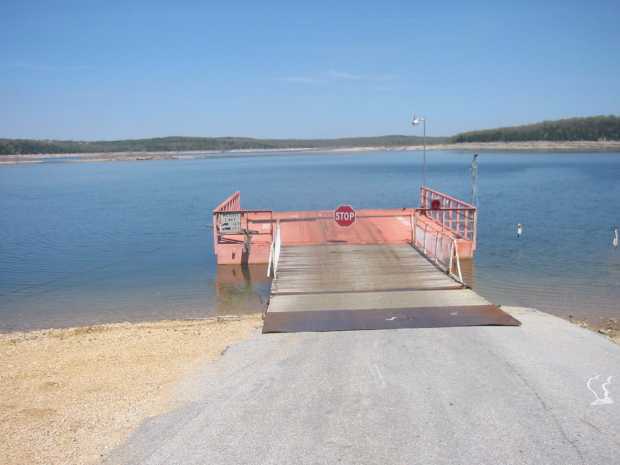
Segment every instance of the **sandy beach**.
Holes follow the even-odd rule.
[[[0,334],[0,437],[0,456],[4,465],[68,464],[75,465],[99,463],[111,449],[119,444],[146,418],[173,409],[173,387],[179,379],[205,360],[217,360],[228,346],[255,334],[262,323],[260,314],[238,318],[129,324],[125,323],[76,328]]]

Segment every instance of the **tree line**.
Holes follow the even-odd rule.
[[[563,119],[532,124],[466,132],[455,135],[451,140],[456,143],[471,142],[502,142],[525,141],[593,141],[620,140],[620,116],[608,115],[610,116],[600,116]]]
[[[236,137],[172,137],[126,140],[104,141],[39,140],[27,139],[0,139],[0,155],[33,154],[109,153],[114,152],[165,152],[188,151],[223,151],[232,150],[317,148],[322,149],[353,147],[394,147],[418,145],[423,144],[423,138],[418,136],[392,135],[372,137],[358,137],[331,139],[263,139]],[[433,144],[446,142],[448,138],[434,137],[426,137],[427,144]]]
[[[235,137],[171,137],[106,141],[39,140],[31,139],[0,139],[0,155],[33,154],[55,154],[137,152],[221,151],[236,150],[266,150],[310,148],[317,149],[368,147],[396,147],[422,145],[424,139],[420,136],[389,135],[385,136],[337,138],[333,139],[266,139]],[[536,141],[591,141],[620,140],[620,116],[609,115],[579,118],[571,118],[524,125],[466,132],[458,134],[450,138],[440,137],[426,137],[426,143],[430,145],[442,143]]]

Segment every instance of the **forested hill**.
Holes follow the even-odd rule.
[[[106,141],[37,140],[31,139],[0,139],[0,155],[43,154],[106,153],[121,152],[169,152],[202,151],[253,150],[312,149],[329,149],[367,147],[397,147],[421,145],[424,139],[419,136],[388,135],[373,137],[359,137],[328,139],[264,139],[237,137],[171,137]],[[430,145],[452,142],[454,143],[475,142],[572,141],[620,141],[620,117],[611,115],[580,118],[571,118],[526,125],[474,131],[461,133],[450,138],[440,137],[427,137],[426,142]]]
[[[474,131],[461,133],[451,138],[452,142],[460,143],[465,142],[496,142],[531,141],[587,141],[620,140],[620,117],[611,115],[609,116],[601,116],[555,120],[526,125]]]
[[[129,140],[101,141],[71,141],[49,140],[13,139],[0,139],[0,155],[29,154],[96,153],[126,152],[214,151],[253,149],[285,149],[308,148],[328,149],[336,148],[375,147],[392,147],[420,145],[424,142],[421,136],[388,135],[387,136],[342,138],[336,139],[262,139],[235,137],[171,137]],[[433,144],[447,142],[448,138],[426,137],[427,144]]]

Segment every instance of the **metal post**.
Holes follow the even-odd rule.
[[[214,253],[217,257],[218,248],[217,246],[219,242],[219,235],[218,224],[219,224],[218,220],[219,216],[217,213],[213,212],[212,217],[212,227],[213,241]]]
[[[422,117],[417,117],[414,113],[412,122],[411,123],[413,127],[423,122],[423,180],[422,185],[425,186],[427,181],[426,176],[426,118]]]
[[[477,249],[476,248],[477,238],[477,209],[473,211],[473,230],[472,234],[473,250]]]
[[[478,205],[478,164],[477,160],[478,154],[474,154],[472,161],[471,169],[472,181],[471,179],[472,185],[472,191],[471,195],[472,197],[471,202],[476,208]]]
[[[424,118],[423,121],[423,185],[426,186],[426,118]]]
[[[468,218],[466,217],[463,222],[463,238],[466,239],[468,238]]]

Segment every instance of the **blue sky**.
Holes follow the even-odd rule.
[[[75,139],[114,139],[175,135],[281,137],[324,137],[419,133],[408,125],[412,111],[427,116],[429,134],[450,135],[460,131],[580,115],[620,114],[620,1],[419,2],[414,0],[370,2],[220,1],[53,1],[41,2],[1,0],[0,13],[0,137]]]

